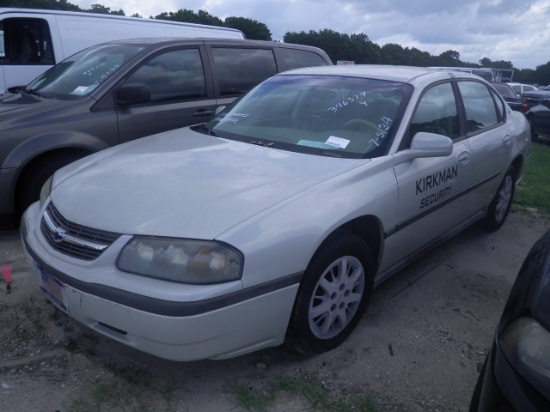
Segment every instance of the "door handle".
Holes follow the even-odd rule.
[[[210,110],[199,110],[195,112],[194,111],[193,116],[198,117],[209,117],[213,115],[214,113],[214,111]]]

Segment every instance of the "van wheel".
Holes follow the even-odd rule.
[[[82,157],[75,154],[57,154],[39,160],[23,172],[18,184],[16,198],[16,212],[20,215],[33,203],[39,199],[40,191],[46,181],[54,172],[63,167]]]
[[[489,230],[495,230],[501,227],[505,221],[510,210],[512,204],[515,188],[515,169],[511,166],[506,173],[493,200],[490,205],[485,219],[485,223]]]
[[[287,344],[299,353],[308,354],[325,352],[338,346],[349,336],[360,320],[368,303],[373,288],[374,272],[373,256],[369,246],[363,239],[344,231],[339,231],[325,241],[316,252],[307,268],[295,302],[287,334]]]

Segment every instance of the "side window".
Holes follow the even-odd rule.
[[[221,96],[233,96],[242,94],[269,77],[277,73],[277,68],[272,49],[253,49],[212,47],[212,53]]]
[[[0,30],[3,34],[3,63],[7,65],[53,65],[55,62],[49,27],[47,21],[43,19],[31,18],[8,18],[0,22]]]
[[[284,60],[285,66],[287,70],[304,67],[319,66],[327,65],[327,62],[319,55],[313,52],[302,50],[282,48],[281,47],[280,52]]]
[[[475,132],[496,125],[499,121],[499,117],[497,113],[494,101],[487,87],[482,83],[471,81],[460,81],[458,84],[462,97],[466,113],[467,121],[467,132]]]
[[[455,97],[451,83],[443,83],[429,89],[421,98],[417,107],[409,128],[409,133],[412,138],[417,132],[424,132],[435,133],[447,136],[451,138],[455,138],[459,136],[459,124],[457,108]]]
[[[138,82],[148,84],[151,94],[151,102],[163,102],[192,99],[196,99],[206,97],[206,86],[204,72],[199,49],[181,49],[183,50],[170,51],[157,56],[148,61],[128,78],[126,82]]]

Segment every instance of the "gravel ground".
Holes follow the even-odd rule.
[[[535,217],[527,212],[513,212],[504,226],[497,232],[487,233],[481,227],[473,226],[441,246],[382,285],[375,291],[367,312],[355,332],[342,346],[328,353],[312,357],[301,357],[279,347],[229,360],[179,363],[162,360],[139,352],[103,337],[77,324],[49,304],[29,275],[17,231],[0,231],[0,264],[13,264],[12,291],[7,294],[5,282],[0,282],[0,410],[5,411],[206,411],[262,410],[291,412],[306,410],[339,410],[368,394],[375,398],[380,411],[467,411],[479,368],[490,346],[495,327],[512,284],[523,260],[532,245],[550,226],[550,220]],[[270,396],[269,389],[275,382],[290,382],[294,390],[276,390],[270,401],[254,408],[246,400],[258,395]]]

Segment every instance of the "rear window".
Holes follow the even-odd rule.
[[[281,48],[280,51],[284,61],[286,69],[290,70],[291,69],[314,66],[318,66],[329,65],[319,54],[310,51],[293,49]]]
[[[237,96],[244,93],[264,80],[277,73],[277,68],[274,55],[271,49],[238,48],[228,47],[215,47],[211,49],[216,69],[216,73],[221,96]]]

